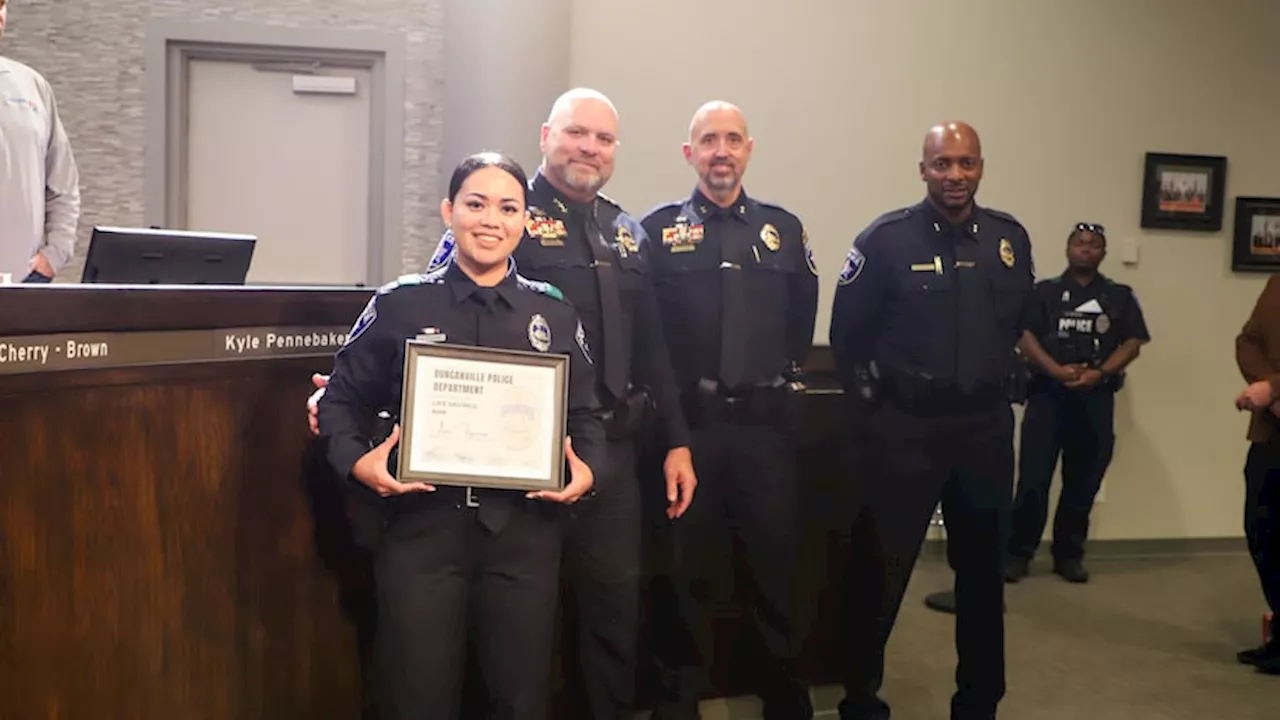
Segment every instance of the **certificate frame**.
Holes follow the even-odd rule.
[[[405,348],[397,477],[402,482],[423,482],[435,485],[526,491],[561,491],[566,485],[564,440],[567,430],[569,356],[560,354],[457,345],[408,338]],[[503,469],[504,462],[516,467]]]

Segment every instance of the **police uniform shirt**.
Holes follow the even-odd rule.
[[[80,208],[79,177],[69,142],[60,119],[52,88],[43,76],[23,63],[0,57],[0,273],[12,274],[15,283],[27,276],[30,261],[37,252],[42,253],[56,274],[73,256]]]
[[[342,478],[371,447],[363,429],[383,409],[398,416],[401,400],[405,341],[423,333],[424,328],[437,328],[447,344],[564,354],[569,356],[567,425],[575,453],[598,474],[603,467],[604,429],[595,414],[599,407],[594,392],[594,373],[576,313],[554,287],[517,276],[512,262],[503,281],[493,288],[480,288],[452,261],[426,274],[406,276],[379,289],[354,325],[344,346],[337,352],[328,387],[318,406],[319,423],[329,441],[328,457]]]
[[[539,170],[529,183],[529,217],[526,234],[512,255],[522,275],[556,286],[572,303],[582,320],[587,345],[595,361],[598,396],[603,404],[623,398],[628,379],[633,386],[647,388],[656,400],[668,447],[689,446],[689,430],[680,407],[647,260],[651,246],[640,224],[609,198],[599,195],[592,203],[576,203],[561,195]],[[434,254],[428,269],[441,267],[453,257],[453,238],[447,232]],[[605,307],[606,291],[614,294],[617,308]],[[615,311],[616,319],[606,316]]]
[[[1012,351],[1022,331],[1023,310],[1034,279],[1029,235],[1021,224],[1007,213],[975,206],[968,220],[954,225],[927,201],[877,217],[857,238],[847,255],[836,290],[829,338],[847,383],[850,368],[874,360],[880,372],[957,387],[966,392],[1004,382],[1011,371]]]
[[[1027,306],[1026,329],[1032,332],[1045,350],[1060,364],[1087,364],[1097,368],[1124,342],[1131,339],[1149,341],[1150,337],[1141,309],[1131,288],[1098,274],[1088,285],[1082,285],[1065,275],[1037,282]]]
[[[707,377],[733,387],[771,382],[792,363],[802,366],[812,345],[819,279],[801,220],[781,207],[753,199],[744,190],[734,204],[722,209],[697,189],[690,198],[656,207],[641,222],[652,244],[651,265],[677,381],[686,388]],[[730,381],[722,376],[724,356],[731,355],[741,360],[740,378]]]

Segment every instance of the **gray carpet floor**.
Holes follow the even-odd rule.
[[[1263,606],[1260,591],[1248,557],[1236,555],[1141,559],[1099,558],[1087,562],[1093,577],[1088,585],[1070,585],[1050,573],[1049,561],[1038,561],[1030,578],[1007,588],[1007,694],[998,714],[1002,720],[1280,720],[1280,676],[1267,676],[1235,662],[1236,651],[1259,644]],[[894,720],[946,720],[954,683],[954,618],[924,608],[924,595],[950,585],[952,574],[941,559],[925,558],[918,566],[889,648],[883,697],[892,705]],[[759,705],[751,698],[704,703],[704,720],[745,720],[759,716]],[[818,717],[831,717],[843,691],[826,687],[813,690]]]

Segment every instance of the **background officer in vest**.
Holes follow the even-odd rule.
[[[855,589],[846,612],[851,663],[840,713],[845,720],[887,720],[890,707],[877,696],[883,680],[884,652],[936,504],[943,502],[956,574],[958,687],[951,704],[952,720],[992,719],[1005,690],[1002,568],[1013,482],[1013,416],[1009,401],[1014,349],[1022,330],[1022,311],[1034,280],[1029,234],[1011,215],[977,206],[974,200],[984,169],[980,141],[973,127],[957,122],[935,126],[925,137],[920,173],[929,190],[923,203],[882,215],[857,237],[849,253],[835,294],[830,339],[846,394],[860,401],[861,426],[867,428],[864,501],[852,530],[851,588]]]
[[[795,451],[785,429],[787,411],[812,342],[819,283],[801,221],[783,208],[748,197],[741,184],[753,147],[742,112],[728,103],[710,102],[694,115],[683,154],[699,175],[692,196],[654,209],[642,222],[654,248],[650,257],[672,360],[694,437],[693,452],[700,485],[697,500],[683,519],[669,526],[675,556],[667,578],[672,583],[655,597],[654,640],[664,693],[654,718],[696,718],[704,671],[694,634],[704,618],[691,588],[710,553],[728,546],[712,543],[713,533],[725,520],[744,545],[755,591],[753,618],[762,649],[758,693],[764,702],[764,718],[804,719],[813,715],[807,691],[794,676],[795,649],[789,604],[790,573],[797,545]]]
[[[1060,453],[1062,458],[1062,485],[1054,525],[1052,552],[1055,572],[1068,581],[1083,584],[1089,576],[1082,562],[1091,508],[1113,455],[1115,394],[1123,384],[1125,370],[1150,338],[1140,306],[1130,287],[1113,282],[1097,270],[1106,255],[1106,235],[1102,225],[1078,223],[1069,234],[1066,250],[1068,269],[1060,276],[1038,282],[1029,301],[1021,349],[1035,370],[1022,423],[1018,483],[1012,513],[1012,529],[1006,566],[1006,581],[1016,582],[1026,577],[1046,524],[1050,485]]]

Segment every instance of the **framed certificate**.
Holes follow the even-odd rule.
[[[451,345],[410,339],[406,343],[401,415],[398,479],[403,482],[415,481],[433,484],[520,490],[562,490],[566,483],[564,441],[566,434],[568,395],[568,355]]]

